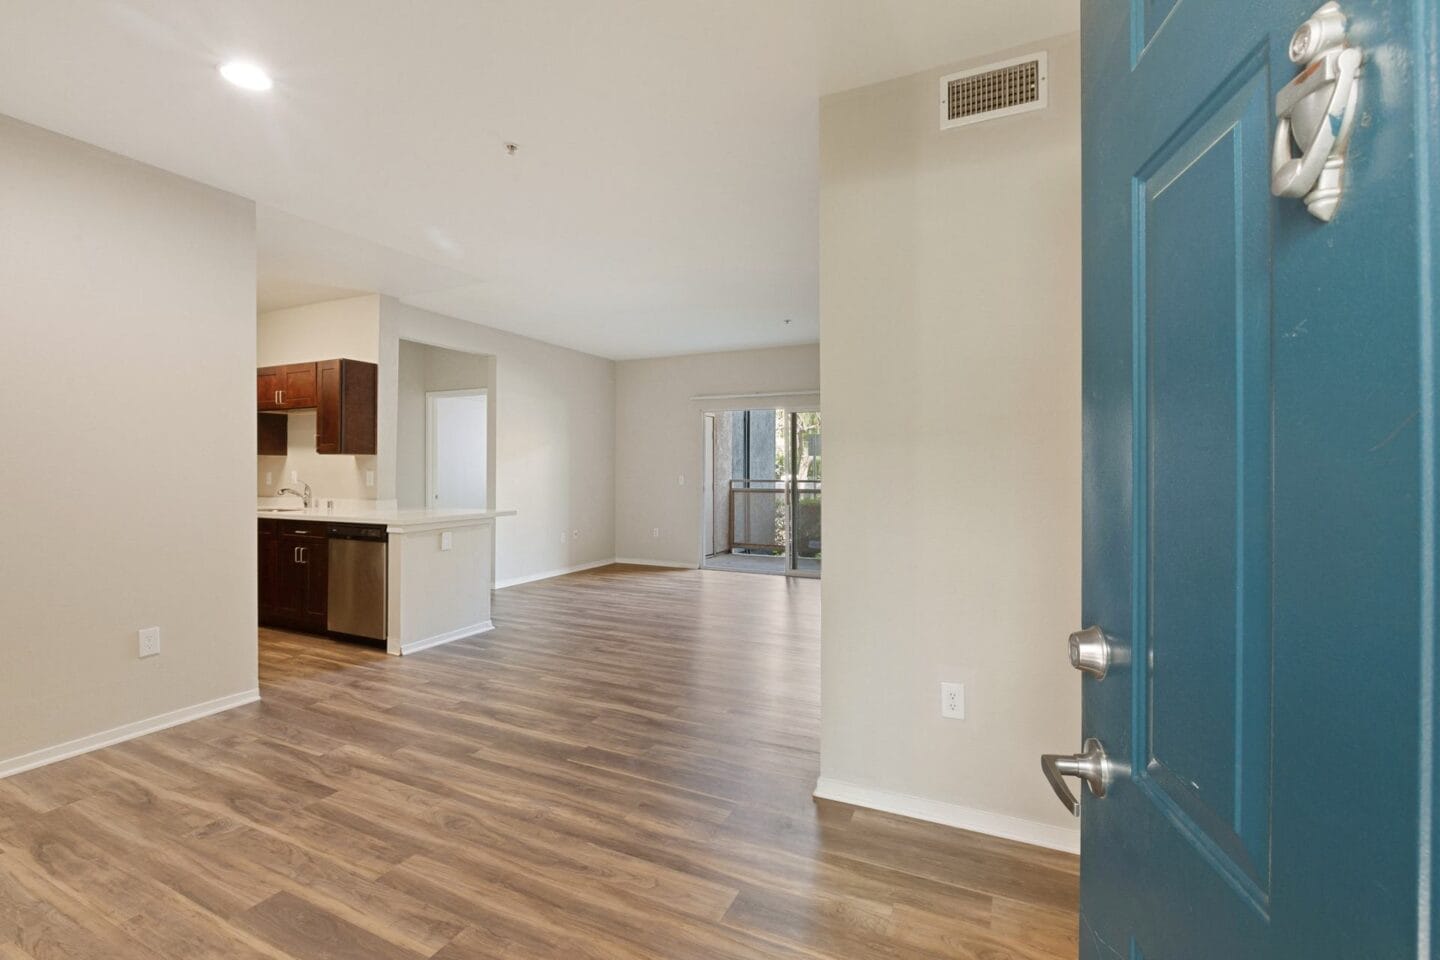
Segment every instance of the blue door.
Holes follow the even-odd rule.
[[[1316,13],[1317,0],[1088,0],[1084,5],[1084,625],[1095,627],[1072,640],[1085,692],[1081,755],[1049,759],[1052,782],[1073,788],[1082,802],[1081,956],[1088,960],[1429,959],[1440,940],[1432,883],[1435,848],[1436,336],[1437,44],[1436,0],[1349,0]]]

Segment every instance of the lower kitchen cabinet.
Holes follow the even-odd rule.
[[[327,626],[328,564],[328,538],[324,524],[295,521],[262,519],[258,521],[259,591],[259,620],[261,625],[310,631],[324,631]]]

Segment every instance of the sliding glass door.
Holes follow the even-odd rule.
[[[792,575],[819,576],[821,568],[821,413],[817,410],[791,410],[788,415],[787,429],[789,525],[787,552],[787,572]]]
[[[821,563],[820,499],[821,495],[820,411],[770,408],[706,413],[704,417],[705,476],[703,492],[702,563],[708,569],[818,577]]]

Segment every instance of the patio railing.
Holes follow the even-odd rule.
[[[818,556],[820,535],[819,527],[821,484],[820,480],[755,480],[733,479],[729,482],[729,528],[731,549],[787,551],[794,536],[799,556]]]

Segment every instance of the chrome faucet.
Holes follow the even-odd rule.
[[[312,503],[312,492],[308,483],[302,483],[303,491],[294,489],[290,487],[283,487],[277,490],[276,495],[279,496],[290,494],[296,495],[301,497],[305,508],[309,508]]]

